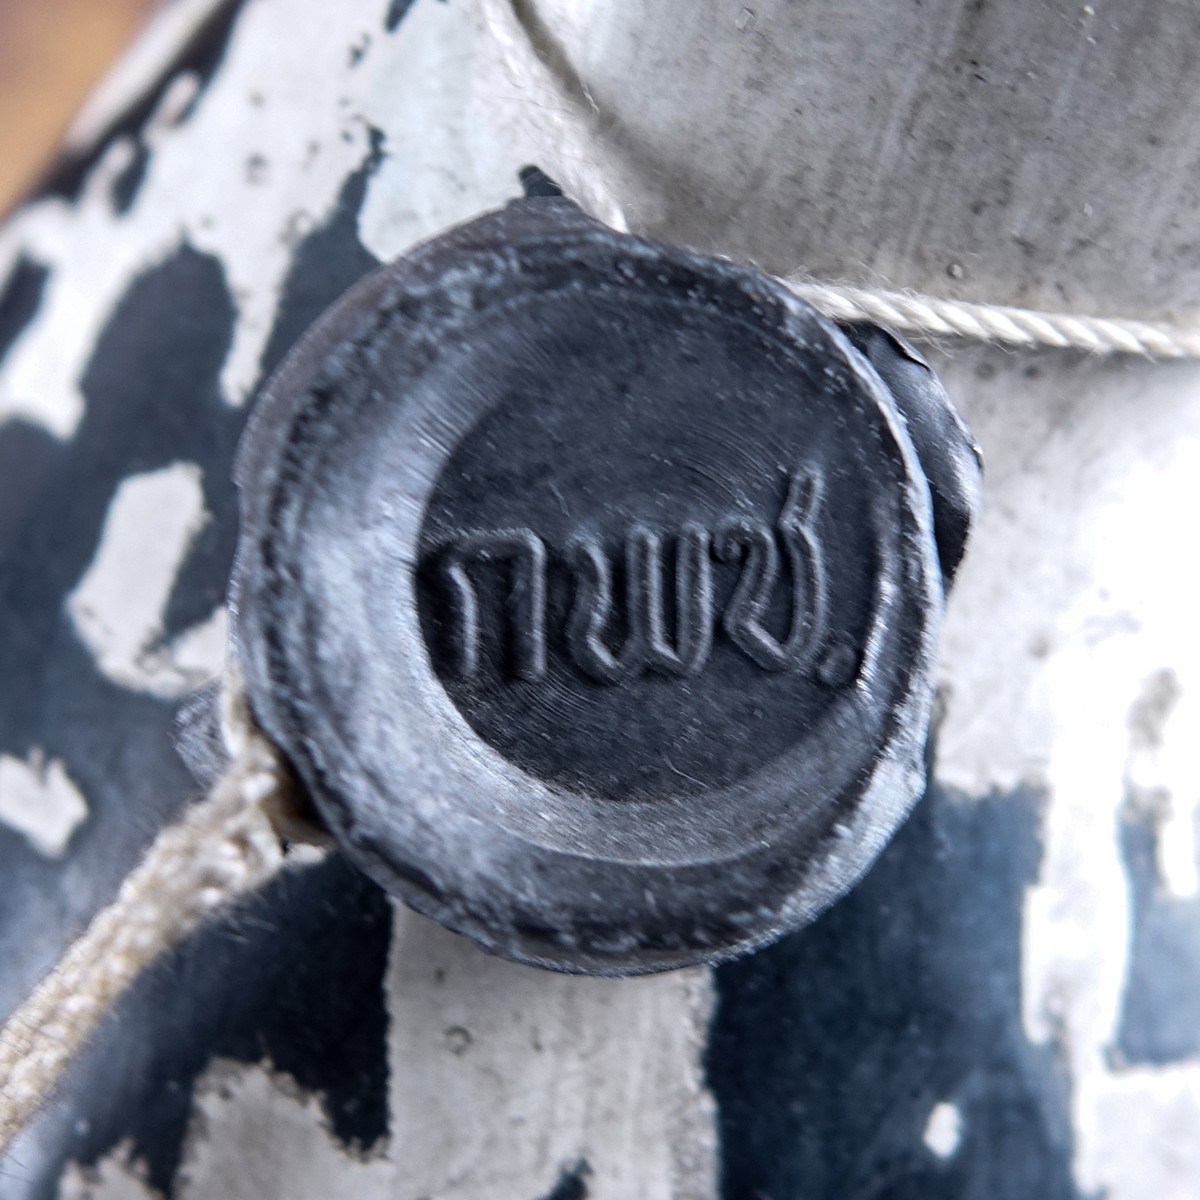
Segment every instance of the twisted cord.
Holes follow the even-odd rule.
[[[253,722],[238,677],[230,675],[222,692],[223,730],[231,763],[208,797],[188,810],[179,822],[160,833],[137,868],[124,881],[115,900],[101,912],[0,1031],[0,1154],[4,1153],[16,1133],[42,1107],[69,1064],[137,975],[163,952],[233,900],[259,886],[280,869],[285,858],[272,813],[290,795],[290,775],[280,755]]]
[[[787,279],[781,281],[796,295],[830,318],[843,321],[869,320],[918,337],[955,337],[1020,348],[1048,347],[1081,349],[1098,355],[1127,354],[1159,359],[1200,358],[1200,330],[1190,332],[1167,326],[1132,320],[1052,313],[1007,306],[941,299],[920,294]]]
[[[1159,359],[1200,359],[1200,329],[1128,319],[1046,312],[994,304],[945,299],[921,294],[787,278],[781,281],[795,294],[825,315],[838,320],[869,320],[918,338],[957,338],[1020,348],[1075,348],[1099,355],[1127,354]],[[553,135],[552,150],[560,184],[588,213],[620,230],[630,227],[622,198],[636,193],[639,171],[606,124],[601,110],[564,50],[529,0],[483,0],[484,14],[516,88]]]

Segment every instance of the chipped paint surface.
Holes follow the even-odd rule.
[[[244,403],[305,324],[363,271],[446,225],[519,195],[517,171],[532,159],[515,113],[521,105],[471,5],[417,2],[388,35],[382,3],[351,17],[336,6],[313,6],[279,38],[280,0],[251,0],[243,5],[217,73],[201,82],[186,68],[165,86],[143,126],[103,147],[75,196],[50,196],[26,208],[0,234],[0,278],[17,262],[37,264],[36,312],[0,350],[0,428],[38,430],[40,445],[69,449],[89,434],[93,414],[119,404],[123,379],[132,379],[137,399],[169,414],[185,381],[166,374],[160,397],[139,363],[180,352],[158,329],[158,312],[187,353],[198,405],[175,459],[117,477],[95,516],[95,545],[71,582],[62,617],[107,686],[160,707],[218,670],[225,637],[219,569],[227,570],[234,518],[228,479],[214,479]],[[350,1078],[336,1094],[323,1058],[282,1061],[316,1042],[304,1023],[323,1016],[288,1006],[316,993],[260,982],[272,995],[255,1014],[226,1013],[220,929],[203,938],[190,991],[169,971],[149,982],[139,1027],[157,1069],[120,1055],[119,1079],[100,1063],[81,1103],[104,1106],[93,1118],[74,1115],[70,1096],[23,1136],[16,1150],[27,1169],[0,1177],[2,1200],[27,1200],[63,1171],[61,1196],[130,1199],[172,1188],[176,1197],[342,1194],[465,1199],[556,1195],[575,1179],[599,1200],[710,1200],[716,1191],[713,1111],[700,1069],[708,1005],[705,971],[630,982],[561,978],[502,963],[406,912],[397,916],[387,991],[391,1080],[385,1129],[356,1138],[375,1123],[370,1091]],[[286,880],[266,899],[263,920],[303,931],[333,904]],[[138,1134],[123,1138],[113,1097],[159,1086],[163,1069],[179,1080],[126,1126]],[[201,410],[200,394],[214,363],[230,421]],[[173,1016],[209,986],[216,1026]],[[172,1149],[173,1124],[187,1121],[182,1162]],[[109,809],[96,836],[111,840],[121,813]],[[232,1043],[238,1062],[215,1048]],[[137,789],[124,794],[136,814]]]
[[[64,854],[72,835],[88,816],[88,805],[76,785],[71,781],[62,762],[53,759],[47,762],[40,749],[34,749],[25,762],[8,755],[0,755],[0,821],[25,836],[38,852],[50,858],[59,858]]]
[[[1121,813],[1131,792],[1157,796],[1160,865],[1166,885],[1182,895],[1194,890],[1196,807],[1200,797],[1193,724],[1185,719],[1200,695],[1200,641],[1190,635],[1200,562],[1188,545],[1185,514],[1195,511],[1200,470],[1200,369],[1044,359],[1024,374],[980,350],[944,367],[952,389],[964,399],[989,466],[987,507],[950,606],[943,660],[949,707],[941,734],[938,775],[978,795],[1019,781],[1046,789],[1041,879],[1028,892],[1022,947],[1026,1030],[1034,1041],[1060,1048],[1071,1077],[1076,1177],[1083,1191],[1105,1189],[1112,1200],[1198,1194],[1179,1187],[1188,1176],[1157,1149],[1200,1103],[1200,1064],[1126,1071],[1114,1055],[1129,979],[1132,898],[1120,844]],[[1143,1136],[1130,1137],[1130,1109]]]
[[[315,1046],[313,994],[264,973],[259,1015],[232,1009],[222,973],[234,952],[215,934],[144,1002],[136,1045],[117,1045],[95,1076],[172,1112],[91,1113],[139,1128],[95,1143],[71,1093],[22,1141],[21,1170],[0,1173],[2,1200],[48,1195],[71,1155],[61,1194],[71,1200],[132,1200],[173,1185],[176,1199],[272,1195],[454,1200],[586,1194],[600,1200],[711,1200],[718,1190],[714,1129],[767,1131],[780,1141],[727,1143],[727,1160],[766,1162],[762,1145],[800,1145],[794,1193],[810,1194],[837,1129],[818,1147],[799,1115],[858,1131],[867,1102],[842,1092],[861,1047],[898,1100],[866,1132],[885,1131],[934,1199],[975,1193],[933,1190],[1011,1168],[994,1150],[1006,1125],[980,1126],[1015,1094],[1054,1198],[1105,1190],[1109,1200],[1174,1200],[1199,1194],[1200,1032],[1186,1023],[1157,1038],[1136,1029],[1183,1003],[1157,968],[1196,929],[1200,642],[1191,635],[1197,570],[1188,526],[1200,485],[1200,370],[960,349],[938,363],[985,448],[988,502],[949,609],[943,667],[947,706],[936,775],[955,792],[928,803],[878,874],[808,936],[723,970],[729,1044],[761,1057],[725,1060],[718,1114],[701,1073],[710,984],[704,972],[625,982],[555,978],[498,962],[407,913],[396,914],[387,979],[387,1108],[316,1066],[302,1088],[296,1047]],[[305,4],[297,21],[283,0],[247,0],[213,78],[185,69],[169,82],[140,130],[109,142],[74,194],[44,197],[0,232],[0,382],[0,433],[39,471],[15,517],[65,505],[64,487],[96,500],[70,523],[85,530],[48,621],[3,660],[51,662],[35,704],[9,706],[0,769],[0,813],[15,830],[10,892],[35,913],[36,948],[20,927],[6,944],[16,974],[33,979],[71,929],[112,891],[145,839],[190,787],[169,751],[170,700],[219,668],[225,633],[221,593],[235,526],[227,460],[244,404],[302,327],[356,275],[442,228],[516,195],[516,171],[548,147],[551,121],[508,78],[472,4]],[[292,879],[257,916],[265,941],[303,955],[288,935],[334,901]],[[132,428],[120,423],[122,377],[141,388],[137,366],[183,346],[198,384],[138,399]],[[899,1029],[931,1078],[888,1074]],[[177,1052],[178,1095],[133,1089]],[[361,928],[333,924],[343,974],[368,938]],[[1131,882],[1130,825],[1152,844],[1143,875]],[[906,934],[887,905],[903,894],[927,925]],[[178,428],[165,419],[145,463],[140,425],[179,410]],[[61,758],[29,713],[68,740],[77,758]],[[738,229],[753,239],[753,203],[735,198]],[[734,5],[729,25],[750,40],[762,31]],[[992,909],[988,941],[962,919]],[[1156,970],[1160,990],[1142,1004],[1145,975]],[[159,343],[155,312],[177,322]],[[851,980],[863,989],[851,1012],[843,999]],[[32,626],[41,591],[20,612]],[[881,946],[890,972],[871,975]],[[874,1042],[853,1036],[869,1018]],[[993,1030],[1009,1032],[993,1059]],[[116,737],[106,714],[122,706]]]
[[[233,0],[167,0],[153,15],[128,50],[99,84],[72,122],[65,136],[66,148],[73,154],[86,153],[146,98],[159,78],[167,74],[178,52],[224,9],[229,9]]]
[[[602,980],[549,974],[486,956],[472,944],[405,910],[398,910],[387,985],[392,1020],[389,1038],[391,1134],[386,1146],[366,1154],[350,1152],[330,1137],[327,1119],[312,1096],[269,1068],[215,1061],[197,1089],[197,1106],[175,1193],[177,1200],[225,1196],[325,1196],[350,1193],[362,1200],[481,1200],[548,1193],[564,1169],[581,1160],[589,1163],[589,1200],[706,1200],[714,1194],[712,1120],[697,1073],[709,1004],[708,972],[696,970],[634,980]],[[151,1195],[128,1164],[128,1147],[118,1147],[112,1156],[86,1172],[73,1167],[64,1184],[62,1200],[120,1200]]]
[[[386,172],[363,220],[364,241],[379,254],[391,256],[447,224],[512,198],[515,172],[530,156],[519,138],[512,109],[521,105],[468,5],[417,4],[393,38],[375,38],[362,70],[347,73],[345,39],[360,28],[336,6],[314,6],[280,38],[278,0],[247,2],[218,82],[181,125],[182,107],[168,94],[148,129],[155,148],[133,210],[119,213],[111,192],[132,151],[128,141],[114,141],[88,178],[77,205],[53,198],[23,209],[0,235],[0,280],[21,247],[53,269],[40,320],[23,333],[0,368],[0,415],[38,421],[57,437],[70,437],[85,408],[78,382],[105,315],[136,271],[167,254],[181,239],[222,259],[241,314],[222,380],[229,402],[243,404],[259,377],[261,361],[295,245],[328,214],[347,175],[360,164],[369,146],[371,128],[386,129],[393,140]],[[237,127],[241,154],[229,154],[229,129]],[[398,120],[398,113],[425,111],[422,121]]]
[[[104,675],[122,686],[164,697],[183,696],[216,675],[223,661],[226,623],[223,606],[202,624],[179,635],[172,643],[161,644],[165,609],[182,563],[206,521],[199,466],[178,462],[157,472],[126,478],[118,488],[109,509],[94,560],[66,603],[76,628]]]

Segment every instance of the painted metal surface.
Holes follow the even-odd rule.
[[[48,1111],[0,1164],[2,1198],[376,1195],[407,1200],[869,1197],[1085,1197],[1146,1200],[1200,1196],[1200,1031],[1193,1002],[1200,963],[1194,729],[1200,655],[1192,624],[1197,575],[1187,527],[1200,485],[1200,369],[955,347],[935,362],[984,446],[987,504],[949,606],[941,672],[944,714],[931,751],[936,783],[866,881],[808,931],[724,968],[629,981],[561,978],[500,962],[388,903],[338,858],[287,875],[244,911],[191,941],[139,984]],[[458,0],[352,6],[248,0],[69,181],[19,212],[0,234],[0,780],[20,817],[0,806],[0,1009],[25,992],[195,786],[171,746],[171,721],[183,692],[220,665],[219,611],[235,535],[231,453],[256,387],[313,318],[352,281],[422,237],[518,194],[517,172],[531,161],[555,169],[545,118],[506,75],[480,13]],[[1158,252],[1138,258],[1144,194],[1115,150],[1098,154],[1107,203],[1100,242],[1132,283],[1126,296],[1086,268],[1103,256],[1032,235],[1045,277],[1084,279],[1080,297],[1134,300],[1149,278],[1183,301]],[[892,127],[832,118],[805,142],[849,222],[852,197],[895,226],[892,283],[919,284],[956,248],[923,243],[938,207],[907,190],[839,191],[829,182],[842,142]],[[738,254],[773,242],[752,171],[732,216],[704,232]],[[897,59],[929,49],[926,73],[966,71],[960,39],[897,40]],[[1162,183],[1161,227],[1189,220],[1187,155]],[[681,78],[623,67],[625,95],[676,102]],[[1193,10],[1153,4],[1143,23],[1183,45]],[[765,27],[739,3],[713,15],[711,42]],[[1003,278],[956,257],[989,299],[1021,299]],[[904,12],[902,22],[961,29],[967,8]],[[1148,39],[1126,69],[1152,91],[1163,76]],[[834,237],[804,264],[819,272],[859,259]],[[1016,4],[1007,13],[1055,11],[1065,27],[1114,13]],[[566,42],[592,9],[544,7]],[[1044,196],[1030,171],[1012,171],[1013,205]],[[623,33],[611,25],[595,43],[600,62],[616,64]],[[1067,71],[1045,120],[1074,116]],[[686,241],[689,226],[667,214],[656,231]],[[921,72],[901,72],[920,116]],[[984,123],[973,137],[1017,150]],[[879,22],[861,32],[873,55]],[[687,165],[685,139],[668,161]]]

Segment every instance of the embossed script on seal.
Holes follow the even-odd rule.
[[[561,547],[550,547],[529,528],[466,532],[453,538],[441,554],[441,571],[457,605],[457,657],[460,672],[474,677],[481,661],[480,574],[491,581],[488,599],[505,613],[491,624],[506,634],[506,644],[490,652],[515,678],[540,679],[547,673],[547,572],[557,570],[568,576],[571,599],[561,638],[568,657],[585,676],[611,686],[648,671],[679,677],[698,675],[708,663],[717,627],[751,660],[767,671],[808,669],[824,638],[828,606],[823,551],[816,523],[822,484],[819,473],[807,468],[791,473],[786,500],[774,526],[745,517],[728,517],[711,529],[692,523],[668,535],[639,523],[631,527],[613,553],[624,570],[624,586],[616,597],[609,550],[593,535],[574,535]],[[735,584],[721,610],[717,610],[713,559],[737,564]],[[778,585],[785,588],[789,615],[785,636],[774,636],[765,620]],[[609,644],[610,630],[618,624],[624,629],[619,648]],[[673,612],[667,611],[668,592],[674,596]]]

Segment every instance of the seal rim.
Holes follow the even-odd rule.
[[[291,759],[345,852],[386,888],[415,908],[507,958],[556,969],[595,974],[635,974],[725,958],[766,943],[815,917],[865,872],[925,787],[924,744],[933,694],[933,668],[943,600],[940,573],[933,541],[930,495],[915,451],[888,388],[839,330],[776,282],[749,269],[607,230],[564,201],[523,201],[435,238],[396,263],[378,269],[346,293],[304,336],[271,379],[243,437],[237,468],[243,519],[230,599],[235,647],[242,661],[250,702],[261,725]],[[438,879],[438,858],[395,843],[356,799],[347,799],[343,765],[332,761],[319,707],[296,708],[294,669],[286,679],[271,651],[275,614],[263,569],[280,541],[271,513],[282,492],[297,485],[286,469],[287,449],[322,383],[357,346],[369,341],[380,313],[415,289],[427,294],[443,273],[446,259],[485,255],[494,269],[515,271],[515,247],[524,255],[589,256],[593,262],[641,256],[717,277],[781,318],[774,334],[789,330],[801,350],[808,341],[799,333],[817,328],[880,413],[904,472],[904,576],[920,614],[908,660],[883,683],[896,695],[884,736],[854,789],[823,799],[831,815],[824,833],[791,862],[788,884],[740,911],[713,912],[711,863],[691,884],[694,919],[690,939],[663,940],[660,924],[624,907],[604,919],[587,902],[547,915],[546,898],[509,895],[456,895]],[[585,894],[620,864],[553,853],[520,840],[495,849],[493,869],[512,863],[517,852],[537,861],[519,863],[518,872],[575,875]],[[444,852],[454,837],[425,843]],[[686,871],[671,869],[676,885]],[[745,856],[730,864],[744,870]]]

